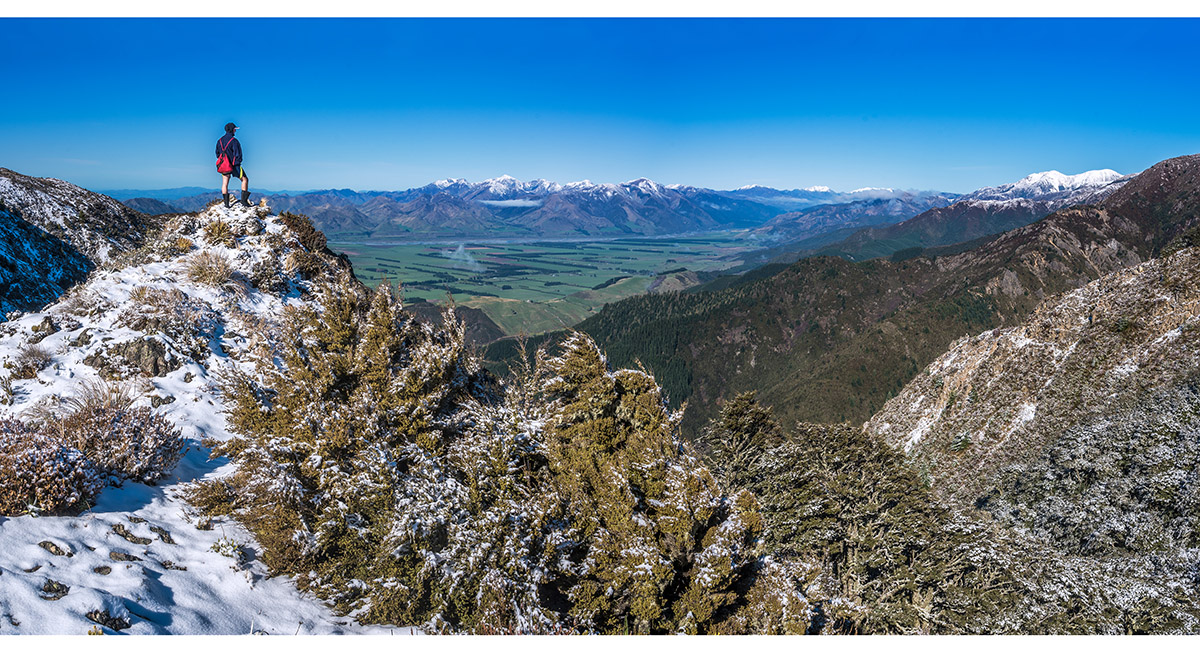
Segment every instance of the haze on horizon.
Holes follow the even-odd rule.
[[[445,177],[477,181],[507,174],[523,180],[621,182],[636,178],[722,189],[759,184],[788,189],[822,185],[845,191],[865,186],[967,191],[1052,169],[1069,174],[1100,168],[1136,173],[1160,160],[1200,150],[1193,44],[1200,40],[1200,21],[1183,19],[371,19],[0,19],[9,91],[0,108],[0,165],[28,175],[58,177],[96,190],[218,185],[211,151],[225,121],[238,122],[253,188],[390,190],[420,186]]]

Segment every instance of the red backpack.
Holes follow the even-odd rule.
[[[216,163],[217,171],[221,174],[231,174],[233,170],[233,164],[225,152],[225,149],[232,143],[233,139],[232,137],[222,148]]]

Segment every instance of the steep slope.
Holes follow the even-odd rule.
[[[106,196],[96,194],[57,179],[33,178],[0,167],[0,323],[9,312],[36,309],[56,299],[64,290],[83,279],[90,270],[141,244],[160,219],[134,211]]]
[[[27,222],[19,216],[15,208],[6,209],[0,201],[0,323],[11,312],[35,309],[54,301],[66,289],[85,278],[92,267],[91,262],[66,243]]]
[[[91,192],[59,179],[28,177],[0,167],[0,200],[20,210],[22,218],[46,232],[67,242],[96,265],[103,264],[114,255],[134,249],[145,241],[147,234],[160,220],[138,212],[109,197]]]
[[[886,227],[865,229],[850,236],[844,241],[818,249],[817,255],[836,255],[855,260],[886,256],[905,249],[938,247],[965,242],[1028,225],[1055,211],[1069,206],[1093,203],[1102,199],[1121,187],[1129,178],[1111,170],[1099,170],[1068,176],[1055,171],[1032,174],[1016,182],[978,190],[962,197],[951,205],[935,208],[900,223]]]
[[[1064,209],[1036,223],[1002,235],[979,248],[955,255],[891,262],[879,260],[855,264],[832,258],[808,258],[769,278],[715,292],[639,297],[609,305],[579,326],[599,341],[618,364],[640,359],[659,377],[672,400],[689,401],[684,424],[694,434],[723,400],[745,390],[759,390],[762,401],[773,408],[785,424],[799,420],[819,422],[865,420],[958,337],[1013,322],[1034,309],[1043,298],[1079,287],[1109,272],[1136,265],[1158,253],[1169,242],[1200,221],[1200,155],[1161,162],[1125,184],[1098,205]]]
[[[300,220],[268,216],[266,208],[226,210],[218,205],[200,215],[182,215],[167,223],[163,234],[75,287],[58,303],[0,326],[0,420],[17,417],[29,422],[69,412],[98,385],[136,396],[135,405],[149,408],[181,430],[188,447],[178,467],[155,486],[126,479],[120,487],[107,487],[79,516],[0,516],[0,632],[81,634],[100,624],[110,633],[337,633],[367,630],[333,614],[314,598],[300,594],[290,580],[272,576],[251,550],[251,537],[236,523],[193,518],[178,496],[182,482],[230,471],[224,461],[210,460],[200,441],[228,437],[218,376],[237,367],[253,367],[245,360],[253,347],[269,344],[289,306],[305,305],[319,278],[349,271],[348,264],[322,247],[323,240]]]
[[[1033,460],[1069,428],[1105,417],[1145,399],[1149,394],[1181,384],[1200,369],[1200,250],[1190,247],[1171,255],[1102,277],[1084,287],[1047,301],[1019,326],[988,331],[959,341],[911,382],[864,426],[905,449],[915,462],[929,469],[936,490],[945,496],[973,501],[994,481],[1000,468]]]

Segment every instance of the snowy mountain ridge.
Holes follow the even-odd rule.
[[[1071,205],[1096,202],[1120,188],[1135,175],[1124,175],[1110,169],[1088,171],[1073,175],[1066,175],[1054,170],[1031,174],[1017,181],[993,187],[982,188],[961,197],[958,202],[1000,202],[1024,200],[1044,203],[1052,211]]]
[[[131,250],[143,241],[146,232],[157,220],[137,212],[112,198],[94,193],[62,180],[51,178],[36,178],[25,176],[0,167],[0,201],[9,206],[20,206],[22,219],[67,242],[97,265],[103,264],[114,254]]]
[[[0,517],[0,623],[0,632],[82,634],[98,623],[113,631],[133,633],[243,634],[255,631],[277,634],[391,631],[396,628],[364,628],[333,614],[315,598],[300,593],[289,579],[274,577],[250,551],[251,535],[234,522],[196,520],[180,498],[180,487],[189,480],[218,475],[231,469],[201,448],[202,439],[227,439],[223,399],[217,385],[223,371],[253,365],[241,359],[255,346],[268,345],[287,306],[306,304],[311,278],[349,270],[346,264],[323,249],[323,238],[300,233],[263,207],[227,209],[217,204],[198,215],[186,215],[168,222],[162,235],[139,250],[94,273],[55,304],[0,325],[0,365],[23,368],[30,349],[45,357],[20,378],[13,369],[1,371],[0,418],[28,418],[66,408],[68,401],[103,381],[137,393],[136,405],[149,407],[178,427],[188,447],[173,474],[157,485],[127,482],[101,492],[96,503],[78,516]]]

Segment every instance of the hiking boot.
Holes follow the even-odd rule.
[[[231,195],[227,193],[225,193],[221,196],[223,196],[224,207],[229,209],[230,205],[230,201]]]
[[[248,200],[250,193],[249,191],[241,191],[241,197],[240,202],[242,206],[248,207],[252,207]]]

